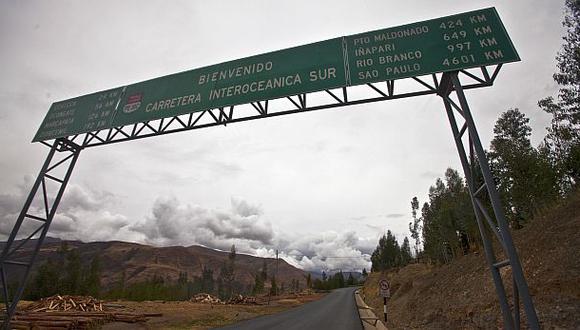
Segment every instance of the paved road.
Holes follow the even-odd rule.
[[[336,330],[346,329],[363,330],[358,314],[354,297],[354,292],[357,288],[344,288],[333,291],[320,300],[313,302],[276,314],[255,318],[225,327],[218,329],[227,330],[267,330],[265,329],[288,330],[331,329]]]

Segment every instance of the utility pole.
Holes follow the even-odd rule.
[[[276,251],[276,269],[275,274],[277,281],[279,281],[278,274],[279,255],[279,252],[277,248]],[[276,287],[276,294],[278,293],[277,290],[278,291]]]

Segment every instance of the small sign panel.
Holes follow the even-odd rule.
[[[384,278],[379,281],[379,296],[386,298],[389,298],[390,296],[390,286],[389,282],[385,279]]]
[[[40,141],[77,134],[110,128],[113,115],[122,95],[123,88],[116,88],[109,90],[103,91],[59,102],[53,103],[33,141]]]
[[[489,8],[406,25],[327,40],[306,45],[272,52],[187,71],[54,103],[50,109],[34,138],[33,142],[91,132],[212,109],[343,87],[405,78],[433,73],[518,61],[519,57],[511,42],[495,9]]]
[[[453,71],[468,68],[509,62],[520,61],[519,57],[494,7],[486,9],[449,16],[391,28],[373,31],[345,37],[348,53],[349,85],[354,85],[405,78],[439,72]]]

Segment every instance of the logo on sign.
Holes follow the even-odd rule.
[[[127,103],[123,108],[123,112],[126,113],[131,113],[135,111],[140,107],[143,95],[144,94],[140,93],[139,94],[135,94],[128,97]]]

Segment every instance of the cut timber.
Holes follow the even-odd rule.
[[[30,311],[39,311],[43,308],[49,310],[68,311],[70,310],[75,311],[103,311],[102,302],[90,296],[65,296],[55,295],[50,297],[44,298],[39,301],[32,304],[25,310]]]
[[[64,296],[56,295],[51,297],[45,298],[30,305],[23,311],[17,312],[11,323],[13,329],[90,329],[99,328],[106,323],[115,321],[131,323],[146,322],[149,317],[161,317],[162,313],[153,313],[145,314],[125,312],[119,309],[115,309],[108,311],[103,311],[103,305],[108,306],[100,301],[92,297],[86,296]]]

